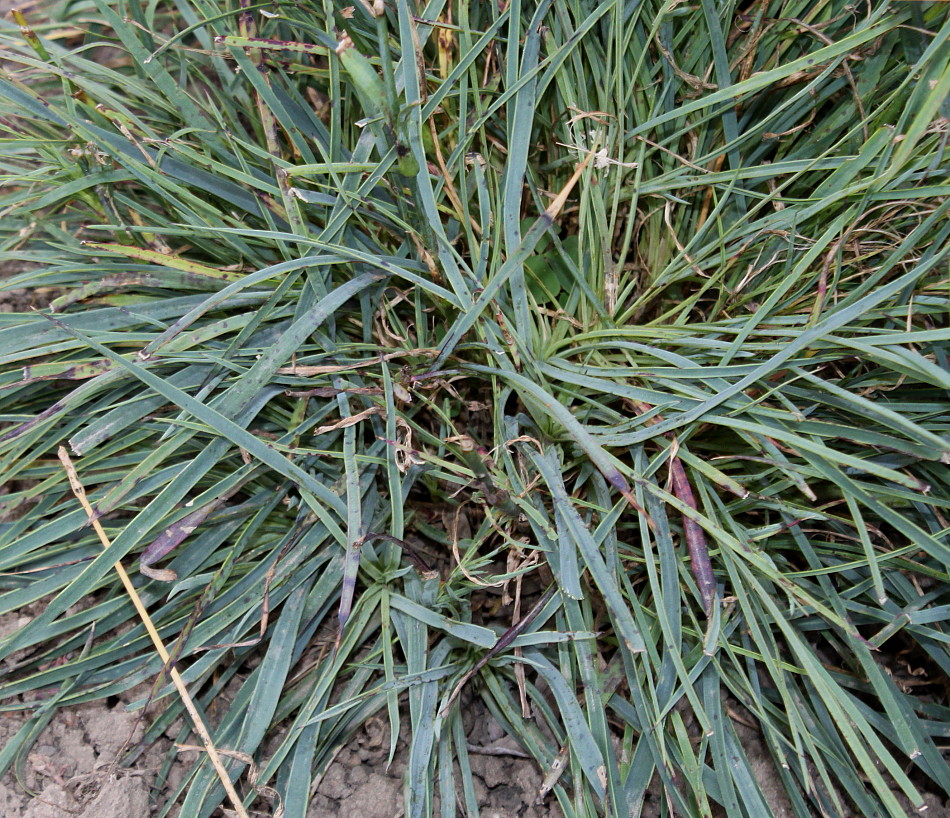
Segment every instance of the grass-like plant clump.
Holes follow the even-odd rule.
[[[772,815],[734,718],[759,728],[794,815],[903,816],[950,786],[947,761],[950,592],[950,338],[947,254],[950,19],[942,2],[583,0],[285,2],[76,0],[2,26],[0,258],[21,265],[5,284],[51,300],[42,310],[0,315],[0,468],[6,485],[0,539],[2,613],[43,602],[43,612],[5,641],[1,706],[33,717],[0,754],[0,769],[15,768],[56,709],[154,682],[146,745],[184,715],[185,705],[132,602],[139,596],[201,713],[227,688],[232,702],[210,731],[244,807],[304,818],[313,779],[372,714],[389,720],[392,751],[407,724],[406,815],[478,815],[461,715],[476,696],[536,763],[563,815]],[[207,754],[154,815],[208,816],[228,800]],[[93,530],[57,454],[67,448],[109,546]],[[116,577],[115,562],[129,568],[134,595]]]

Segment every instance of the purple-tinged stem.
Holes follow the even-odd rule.
[[[703,529],[690,516],[682,515],[685,539],[690,556],[692,572],[699,588],[705,613],[711,615],[716,596],[716,582],[708,550],[707,541]],[[675,456],[670,459],[669,468],[672,479],[674,495],[693,510],[698,510],[694,495],[681,461]]]

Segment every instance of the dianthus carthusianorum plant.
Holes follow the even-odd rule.
[[[244,808],[305,818],[312,785],[370,715],[389,720],[392,753],[404,728],[406,815],[478,816],[462,712],[477,697],[533,760],[564,816],[769,816],[778,808],[742,738],[754,728],[771,757],[787,815],[903,816],[950,786],[947,762],[950,614],[950,336],[947,252],[950,19],[942,2],[560,0],[289,2],[75,0],[4,23],[0,37],[0,258],[17,266],[6,287],[28,289],[39,310],[0,315],[0,472],[7,487],[0,530],[0,611],[31,611],[32,621],[4,641],[0,707],[33,715],[0,755],[0,769],[17,768],[57,708],[146,686],[147,735],[118,760],[124,765],[178,721],[181,743],[197,743],[177,690],[113,567],[122,562],[210,732]],[[155,815],[210,816],[227,799],[219,776],[203,754],[176,793],[156,793]],[[56,454],[66,446],[109,545],[97,538]]]

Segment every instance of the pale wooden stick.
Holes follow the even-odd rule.
[[[179,673],[170,663],[170,657],[149,615],[123,566],[117,561],[114,567],[135,607],[162,661],[169,669],[171,677],[192,720],[193,724],[239,818],[250,818],[233,784],[198,710],[188,692],[184,682]],[[63,465],[73,492],[85,511],[104,548],[108,549],[111,544],[106,534],[86,496],[85,491],[66,449],[61,446],[58,450],[58,455]]]

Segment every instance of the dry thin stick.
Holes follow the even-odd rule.
[[[424,348],[417,348],[406,350],[399,350],[381,355],[372,359],[345,364],[323,365],[295,365],[288,367],[282,367],[277,370],[278,374],[298,375],[304,377],[311,377],[323,374],[330,374],[374,366],[380,364],[380,359],[387,361],[400,357],[418,356],[433,357],[438,356],[438,349]]]
[[[434,118],[430,118],[429,121],[437,161],[445,182],[445,191],[460,217],[465,213],[465,209],[462,205],[461,201],[452,181],[452,177],[448,170],[443,157],[435,123]],[[483,236],[483,229],[473,216],[467,215],[473,229],[479,236]]]
[[[236,812],[240,818],[250,818],[235,788],[206,727],[177,669],[171,665],[169,655],[149,615],[123,566],[117,561],[114,567],[135,607],[161,659],[170,670],[170,675],[191,718],[195,728]],[[104,530],[86,496],[85,491],[66,449],[61,446],[58,450],[58,455],[63,465],[73,492],[86,512],[92,525],[105,549],[109,548],[111,544]]]
[[[512,650],[517,660],[514,666],[516,680],[523,719],[531,719],[531,712],[526,689],[526,679],[523,661],[519,661],[523,658],[522,648],[516,647]],[[521,620],[522,584],[523,574],[519,572],[515,582],[515,594],[512,621],[513,625]]]
[[[480,746],[469,743],[466,745],[468,752],[489,756],[511,756],[519,758],[532,758],[529,754],[517,748],[500,747]]]

